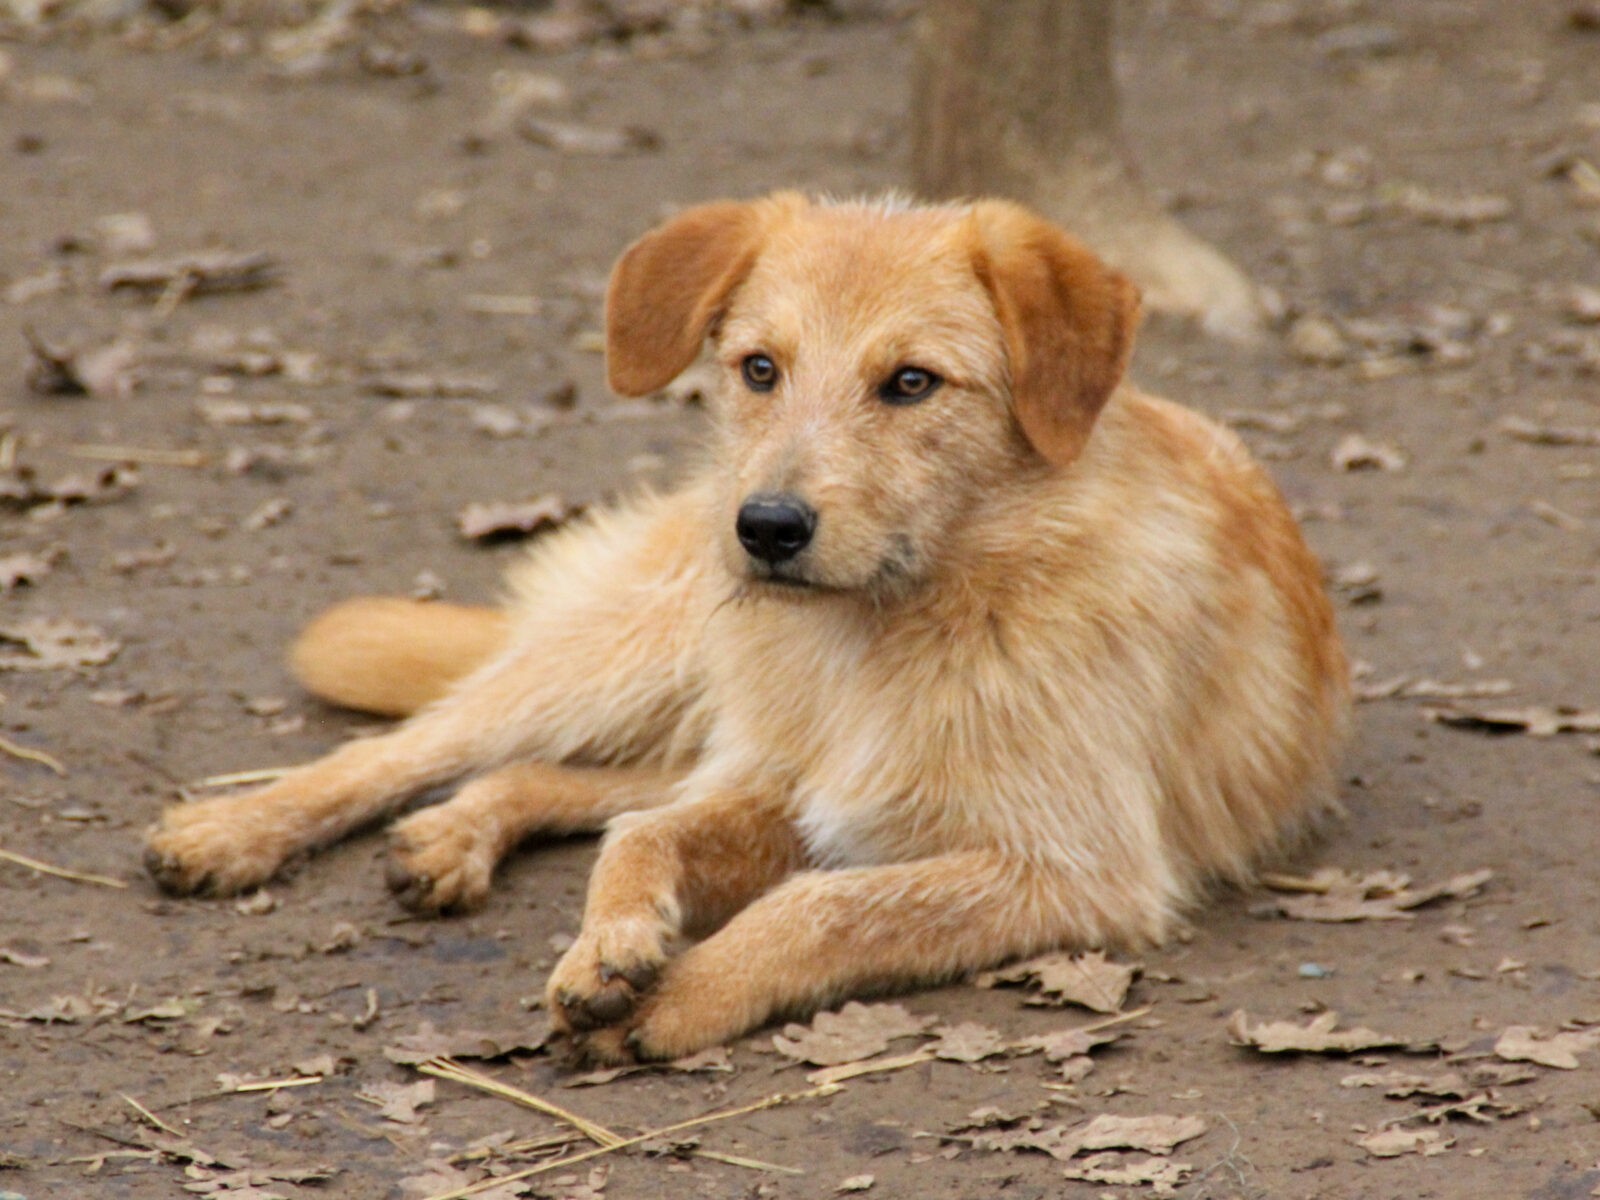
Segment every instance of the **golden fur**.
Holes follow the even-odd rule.
[[[710,344],[725,377],[710,465],[675,494],[638,500],[546,539],[513,574],[505,613],[365,599],[336,609],[307,630],[293,658],[308,687],[343,704],[414,717],[391,732],[355,742],[253,794],[172,808],[149,837],[149,866],[169,891],[246,889],[430,786],[466,779],[453,798],[397,823],[390,886],[421,911],[470,907],[484,899],[496,861],[526,835],[607,827],[580,934],[549,981],[551,1014],[601,1058],[679,1056],[856,991],[934,979],[1044,949],[1157,939],[1212,880],[1238,880],[1325,802],[1348,703],[1345,663],[1318,568],[1275,489],[1231,432],[1121,382],[1138,316],[1134,289],[1068,236],[1015,205],[816,204],[788,195],[691,209],[638,241],[617,264],[607,301],[608,370],[621,393],[659,389]],[[794,559],[774,566],[745,549],[734,528],[751,495],[801,496],[817,513],[815,536]],[[884,382],[912,366],[943,381],[917,403],[886,403]],[[754,391],[741,374],[752,354],[769,359],[776,383]]]

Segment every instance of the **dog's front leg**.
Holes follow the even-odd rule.
[[[1166,907],[1156,898],[1142,917],[1131,884],[1071,877],[1064,871],[1025,864],[996,852],[974,850],[901,864],[797,874],[745,908],[714,935],[678,956],[629,1020],[630,1028],[613,1042],[622,1053],[648,1059],[672,1059],[723,1043],[781,1014],[808,1011],[854,993],[895,988],[950,977],[1050,947],[1095,945],[1111,930],[1157,932]]]
[[[592,874],[581,933],[551,975],[547,990],[550,1012],[558,1027],[572,1032],[602,1031],[588,1041],[598,1057],[616,1057],[617,1049],[606,1045],[607,1026],[623,1032],[628,1017],[662,972],[671,943],[682,933],[713,929],[802,864],[804,851],[785,804],[764,793],[724,792],[650,812],[627,815],[612,825]]]

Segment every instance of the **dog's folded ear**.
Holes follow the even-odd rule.
[[[626,250],[612,271],[606,299],[606,348],[608,381],[616,393],[638,397],[661,389],[694,361],[709,330],[733,291],[749,272],[775,217],[805,202],[799,195],[785,193],[751,203],[715,202],[690,208],[645,235]]]
[[[1026,437],[1043,458],[1061,467],[1081,454],[1095,420],[1126,371],[1141,310],[1136,286],[1103,263],[1085,245],[1023,207],[1002,200],[974,203],[970,219],[975,237],[974,267],[991,296],[1006,340],[1015,415]]]

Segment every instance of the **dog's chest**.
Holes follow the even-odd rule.
[[[739,758],[791,783],[796,821],[816,862],[834,866],[913,859],[996,838],[988,827],[996,779],[1018,774],[1009,761],[1017,746],[1007,732],[1010,696],[1021,682],[979,654],[953,654],[949,640],[904,629],[886,631],[802,608],[777,612],[769,623],[750,621],[728,645],[713,682],[719,737]]]

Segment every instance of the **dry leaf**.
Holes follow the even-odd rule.
[[[1412,1153],[1428,1156],[1442,1154],[1455,1144],[1455,1139],[1437,1130],[1419,1129],[1389,1128],[1368,1134],[1358,1139],[1356,1144],[1367,1150],[1373,1157],[1390,1158]]]
[[[1340,439],[1331,453],[1331,461],[1336,468],[1342,471],[1373,469],[1389,472],[1401,470],[1407,463],[1405,455],[1395,447],[1389,444],[1372,442],[1358,433],[1350,433]]]
[[[128,289],[158,296],[170,290],[181,296],[255,290],[272,285],[279,280],[278,262],[266,253],[234,253],[219,251],[203,251],[162,259],[144,259],[111,264],[103,270],[99,278],[100,286],[109,291]]]
[[[1555,426],[1533,422],[1525,418],[1513,416],[1504,419],[1500,424],[1500,429],[1513,439],[1533,444],[1559,446],[1600,446],[1600,427]]]
[[[1054,1063],[1070,1061],[1090,1054],[1095,1047],[1116,1041],[1123,1035],[1123,1031],[1116,1029],[1069,1029],[1022,1039],[1012,1044],[1012,1052],[1023,1054],[1042,1052],[1047,1061]]]
[[[1561,1032],[1547,1037],[1543,1036],[1533,1027],[1511,1026],[1504,1031],[1493,1047],[1495,1055],[1506,1061],[1525,1061],[1562,1070],[1573,1070],[1579,1066],[1577,1054],[1600,1045],[1600,1029]]]
[[[1261,882],[1273,890],[1298,894],[1275,901],[1279,912],[1287,918],[1326,922],[1350,922],[1364,920],[1412,920],[1412,910],[1443,899],[1461,899],[1475,894],[1494,876],[1486,869],[1455,876],[1425,888],[1411,889],[1409,877],[1385,870],[1359,875],[1327,867],[1307,878],[1267,873]]]
[[[365,384],[366,390],[378,396],[413,399],[452,398],[467,399],[480,398],[494,393],[498,386],[494,379],[479,375],[443,374],[420,372],[389,372],[370,377]]]
[[[473,1185],[475,1178],[444,1160],[430,1159],[425,1161],[421,1173],[398,1179],[398,1186],[405,1197],[425,1198],[456,1191]],[[517,1181],[472,1192],[475,1200],[512,1200],[530,1194],[528,1181]]]
[[[0,625],[0,670],[29,671],[75,669],[101,665],[112,660],[121,649],[121,644],[96,628],[70,619],[37,617]]]
[[[980,1134],[972,1139],[974,1147],[981,1150],[1008,1151],[1022,1149],[1038,1150],[1063,1162],[1085,1151],[1116,1150],[1138,1150],[1153,1154],[1168,1154],[1177,1145],[1202,1135],[1208,1127],[1201,1118],[1192,1116],[1176,1117],[1161,1115],[1134,1117],[1102,1114],[1071,1128],[1058,1124],[1023,1127]]]
[[[1303,1026],[1288,1021],[1252,1023],[1247,1011],[1240,1009],[1231,1014],[1227,1028],[1233,1045],[1252,1048],[1263,1053],[1348,1053],[1369,1049],[1407,1045],[1405,1040],[1360,1027],[1337,1031],[1338,1014],[1332,1011],[1320,1013]]]
[[[137,382],[138,351],[132,343],[120,338],[92,349],[71,350],[51,345],[29,330],[24,330],[31,357],[26,373],[26,382],[31,390],[42,395],[86,395],[98,398],[124,399],[131,395]]]
[[[526,116],[516,126],[521,136],[534,143],[568,155],[616,157],[658,149],[661,137],[653,131],[638,127],[603,128]]]
[[[1142,967],[1138,964],[1124,964],[1108,961],[1103,953],[1098,951],[1076,956],[1058,952],[1041,956],[979,975],[976,981],[983,988],[1008,983],[1036,982],[1044,997],[1029,1002],[1054,1005],[1076,1004],[1100,1013],[1115,1013],[1121,1010],[1131,983]]]
[[[787,1025],[782,1034],[773,1036],[773,1044],[779,1053],[802,1062],[824,1067],[859,1061],[880,1053],[894,1040],[923,1033],[937,1020],[933,1017],[914,1016],[897,1004],[864,1004],[852,1001],[837,1012],[819,1012],[809,1027],[797,1024]]]
[[[836,1193],[849,1193],[865,1191],[873,1187],[876,1178],[871,1174],[862,1174],[843,1179],[834,1189]]]
[[[931,1032],[939,1039],[930,1046],[935,1057],[943,1060],[972,1063],[1003,1053],[1009,1048],[999,1031],[971,1022],[965,1022],[952,1026],[937,1026]]]
[[[1063,1169],[1064,1177],[1071,1180],[1126,1186],[1149,1185],[1157,1195],[1169,1195],[1193,1173],[1193,1164],[1173,1162],[1170,1158],[1156,1156],[1135,1160],[1114,1152],[1096,1154],[1081,1161],[1072,1163]]]
[[[0,594],[24,584],[35,584],[49,574],[53,568],[53,563],[61,557],[62,552],[58,550],[44,555],[22,552],[0,557]]]
[[[667,1065],[668,1069],[679,1072],[692,1073],[732,1072],[734,1068],[729,1049],[725,1046],[717,1046],[686,1057],[670,1061]]]
[[[37,969],[49,966],[51,961],[47,956],[31,954],[8,946],[0,946],[0,963],[5,963],[29,969]]]
[[[1424,710],[1428,719],[1454,727],[1490,733],[1524,733],[1533,737],[1548,737],[1565,732],[1600,733],[1600,711],[1578,709],[1566,706],[1530,706],[1519,708],[1472,708],[1453,706],[1446,708]]]
[[[49,485],[39,484],[35,470],[27,466],[18,466],[6,471],[0,471],[0,505],[20,509],[30,509],[45,505],[71,505],[102,502],[119,499],[133,490],[139,483],[138,471],[128,466],[109,467],[89,475],[70,474]]]
[[[1396,199],[1397,207],[1424,222],[1466,229],[1480,224],[1500,221],[1509,218],[1513,211],[1511,201],[1503,196],[1491,194],[1465,194],[1456,196],[1442,195],[1414,185],[1402,188]]]
[[[400,1084],[384,1081],[377,1081],[361,1086],[356,1097],[377,1105],[380,1117],[401,1124],[418,1124],[421,1119],[416,1110],[434,1103],[435,1085],[431,1078],[408,1084]]]
[[[508,1034],[494,1034],[476,1030],[441,1032],[430,1022],[424,1020],[415,1033],[403,1036],[383,1048],[383,1057],[398,1065],[415,1065],[436,1057],[490,1061],[509,1057],[515,1054],[537,1054],[543,1049],[549,1039],[548,1022],[542,1019],[530,1019],[530,1027]]]
[[[581,511],[580,507],[571,505],[557,494],[550,494],[534,500],[520,503],[470,503],[458,514],[457,523],[462,536],[475,541],[521,537],[562,524]]]
[[[202,418],[211,424],[221,426],[304,424],[312,420],[315,412],[307,406],[296,402],[250,401],[226,398],[209,398],[200,401],[196,407]]]

